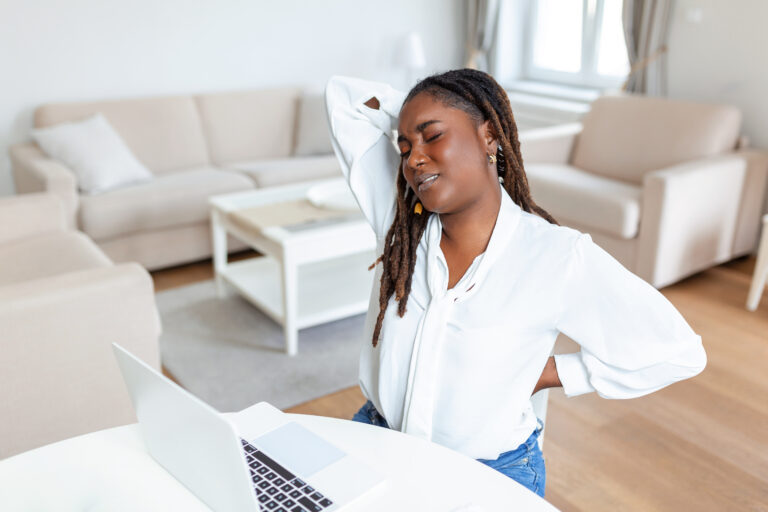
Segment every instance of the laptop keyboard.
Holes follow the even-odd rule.
[[[241,439],[260,506],[264,510],[275,512],[319,512],[331,506],[333,502],[321,493],[307,484],[268,456],[245,440]]]

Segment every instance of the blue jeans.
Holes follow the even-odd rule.
[[[515,449],[502,453],[496,460],[481,459],[477,460],[511,478],[532,491],[543,497],[545,492],[546,472],[543,456],[538,444],[538,439],[543,428],[543,422],[537,418],[538,426],[525,442]],[[351,420],[387,428],[389,427],[384,417],[380,415],[371,401],[367,401],[353,417]]]

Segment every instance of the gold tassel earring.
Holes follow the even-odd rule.
[[[414,207],[414,213],[420,215],[421,215],[423,210],[422,205],[420,202],[416,202],[415,206]]]

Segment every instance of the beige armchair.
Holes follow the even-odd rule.
[[[65,205],[55,194],[30,194],[0,199],[0,419],[0,459],[39,446],[77,435],[135,421],[133,410],[111,350],[111,342],[118,342],[158,369],[160,327],[151,278],[143,268],[134,263],[114,265],[86,235],[66,229]]]
[[[744,148],[744,139],[739,136],[741,112],[733,107],[632,95],[615,95],[598,98],[581,122],[520,132],[521,150],[533,198],[561,224],[589,233],[595,241],[630,270],[659,289],[687,276],[755,250],[768,180],[768,152]]]

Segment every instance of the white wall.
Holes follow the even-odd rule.
[[[764,0],[740,0],[727,2],[720,0],[676,0],[669,38],[668,71],[669,97],[733,104],[741,108],[743,115],[743,131],[750,139],[753,146],[768,149],[768,33],[765,28],[768,17],[768,3]]]
[[[406,76],[393,65],[393,48],[404,34],[412,30],[422,34],[428,65],[425,74],[461,66],[464,30],[460,0],[320,0],[203,0],[0,0],[0,185],[0,196],[13,192],[7,145],[29,139],[33,109],[40,103],[205,92],[286,84],[300,84],[320,88],[331,74],[345,74],[398,83]]]

